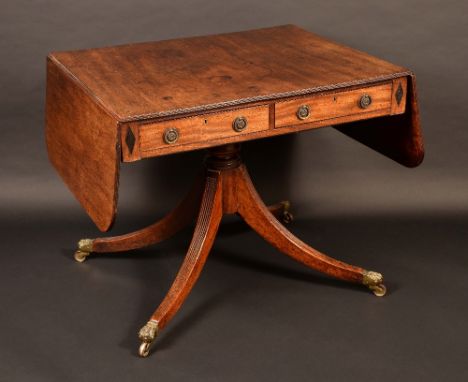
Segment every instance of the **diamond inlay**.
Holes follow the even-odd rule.
[[[402,82],[400,82],[397,90],[395,94],[395,97],[398,105],[400,105],[403,95],[403,89],[401,83]]]
[[[128,128],[125,140],[127,145],[130,152],[130,154],[132,154],[135,142],[135,137],[133,133],[131,128]]]

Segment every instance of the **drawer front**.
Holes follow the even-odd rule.
[[[223,112],[183,118],[160,122],[141,125],[139,128],[139,136],[140,152],[151,151],[157,149],[173,147],[175,146],[226,138],[258,132],[269,128],[269,105],[232,110]]]
[[[284,127],[344,117],[352,116],[359,117],[360,114],[370,113],[374,116],[389,114],[391,112],[392,100],[392,82],[386,84],[370,87],[345,91],[340,91],[323,94],[319,94],[298,99],[276,103],[275,106],[275,127]]]

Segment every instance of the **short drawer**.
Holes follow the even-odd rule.
[[[369,113],[375,116],[390,114],[392,103],[392,83],[390,82],[385,84],[353,90],[331,92],[314,95],[308,97],[275,103],[275,127],[282,127],[333,119],[343,117],[354,116],[353,120],[358,119],[361,114],[363,118]]]
[[[140,152],[151,151],[157,149],[206,141],[232,137],[269,129],[269,105],[255,107],[232,110],[216,113],[208,114],[140,125],[139,130],[139,138]]]

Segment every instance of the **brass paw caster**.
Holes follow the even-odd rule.
[[[362,283],[366,286],[373,292],[375,296],[379,297],[383,297],[386,293],[387,289],[383,283],[383,277],[380,273],[372,271],[365,271],[363,274],[363,279]]]
[[[380,297],[386,296],[385,295],[387,290],[385,285],[383,284],[379,284],[368,288],[373,292],[375,296]]]
[[[142,342],[139,348],[139,356],[143,358],[147,357],[149,355],[149,351],[151,344],[152,343]]]
[[[92,251],[93,241],[92,239],[81,239],[78,243],[78,250],[75,252],[74,257],[76,261],[80,262],[84,262],[88,256],[89,256]]]
[[[139,338],[142,342],[139,348],[139,357],[146,357],[149,355],[149,351],[152,343],[156,337],[158,333],[158,321],[149,320],[147,324],[140,329],[139,334]]]

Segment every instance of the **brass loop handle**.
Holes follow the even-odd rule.
[[[163,136],[164,142],[167,144],[173,144],[177,142],[179,138],[179,130],[176,128],[169,128],[165,130]]]
[[[372,99],[370,95],[366,94],[364,94],[361,98],[359,104],[362,109],[364,109],[370,106],[372,102]]]
[[[240,117],[235,118],[232,124],[233,129],[237,132],[240,132],[246,129],[248,124],[246,118],[242,116],[238,116]]]
[[[298,109],[296,113],[297,118],[301,120],[305,120],[305,119],[309,118],[310,114],[310,109],[309,105],[301,105]]]

